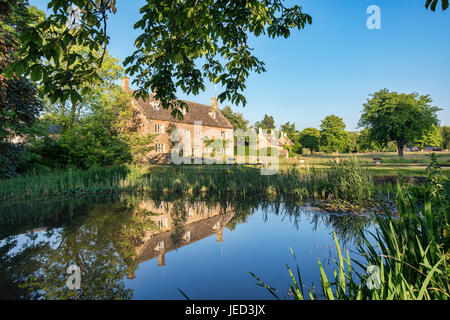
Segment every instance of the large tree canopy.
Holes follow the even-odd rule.
[[[312,22],[311,17],[303,12],[299,5],[286,6],[282,0],[253,0],[245,1],[223,0],[147,0],[141,11],[140,20],[135,22],[134,27],[143,31],[135,41],[136,51],[124,61],[130,75],[135,76],[134,82],[139,88],[135,95],[145,97],[151,89],[165,108],[172,107],[174,116],[182,117],[181,110],[174,103],[177,88],[188,94],[196,94],[205,89],[205,80],[221,84],[224,91],[218,96],[221,102],[227,99],[236,104],[245,104],[246,100],[242,94],[249,72],[265,72],[264,63],[254,55],[248,36],[289,37],[293,29],[301,29]],[[33,80],[41,82],[43,91],[52,101],[79,100],[78,89],[88,80],[98,78],[97,69],[103,62],[104,54],[98,57],[91,55],[82,56],[73,48],[76,44],[105,54],[109,43],[108,28],[108,17],[116,12],[116,0],[48,0],[48,8],[53,10],[43,22],[35,26],[25,24],[21,36],[21,48],[18,59],[9,70],[8,75],[31,76]],[[26,3],[26,0],[8,0],[7,3]]]
[[[440,109],[430,105],[432,99],[427,95],[420,96],[416,93],[408,94],[402,94],[384,89],[371,95],[371,97],[364,105],[363,113],[359,122],[360,127],[367,128],[371,139],[376,142],[385,145],[389,142],[394,141],[398,147],[399,156],[403,156],[404,147],[409,143],[413,143],[417,140],[420,139],[434,127],[432,126],[438,126],[439,122],[436,114]]]
[[[275,129],[275,122],[273,116],[268,116],[266,113],[263,119],[264,120],[259,121],[255,123],[255,127],[257,130],[262,129],[269,129],[267,130]]]
[[[348,135],[345,130],[346,126],[342,118],[334,115],[327,116],[322,122],[321,125],[320,135],[321,133],[320,141],[320,145],[323,151],[328,153],[337,152],[343,152],[347,149],[348,145]]]
[[[320,132],[318,129],[314,128],[305,128],[300,134],[299,141],[302,146],[302,147],[306,148],[310,150],[311,154],[315,153],[314,152],[319,150],[320,142]]]
[[[248,125],[249,121],[245,119],[242,113],[234,112],[232,110],[230,106],[226,106],[225,108],[221,109],[221,112],[225,117],[231,124],[235,130],[240,129],[244,131],[247,130]]]
[[[27,79],[22,79],[17,77],[13,77],[9,79],[4,76],[4,71],[15,61],[17,51],[20,47],[19,37],[25,24],[33,24],[43,17],[35,7],[29,7],[23,4],[17,5],[11,5],[12,0],[8,0],[8,2],[0,1],[0,177],[10,177],[15,176],[17,168],[23,160],[25,149],[22,143],[19,143],[25,136],[36,133],[35,126],[39,113],[42,109],[42,104],[37,95],[37,90],[35,85]]]

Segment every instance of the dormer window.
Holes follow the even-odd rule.
[[[208,113],[211,118],[215,120],[216,118],[216,113],[214,112],[210,112]]]
[[[158,102],[153,102],[153,108],[155,111],[159,111],[160,109],[160,103]]]

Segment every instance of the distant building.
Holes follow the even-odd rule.
[[[294,144],[290,138],[283,131],[273,130],[267,131],[269,130],[264,130],[260,128],[257,135],[258,143],[258,149],[267,148],[274,148],[278,149],[280,156],[284,156],[287,158],[289,155],[287,148],[291,147]]]
[[[233,142],[234,140],[234,132],[233,127],[220,111],[217,98],[212,98],[211,106],[188,101],[183,101],[188,105],[189,110],[183,114],[184,116],[183,120],[174,119],[171,114],[171,110],[163,109],[159,101],[155,100],[153,94],[150,94],[147,100],[139,99],[133,99],[133,105],[138,112],[142,122],[139,132],[143,134],[157,134],[158,136],[154,142],[155,148],[148,156],[149,159],[157,162],[168,162],[170,159],[169,155],[171,151],[171,132],[167,132],[171,126],[184,133],[180,140],[191,141],[191,149],[189,153],[194,157],[202,158],[204,153],[209,151],[206,142],[213,140],[222,140],[229,141],[223,149],[218,151],[225,156],[234,156]],[[200,135],[202,139],[202,146],[203,154],[198,154],[199,148],[194,148],[194,126],[196,122],[201,122],[202,127]],[[127,91],[131,92],[128,78],[122,79],[122,88]]]

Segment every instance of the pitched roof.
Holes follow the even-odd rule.
[[[154,95],[150,94],[148,100],[144,100],[140,98],[136,101],[140,110],[148,119],[155,120],[168,121],[189,124],[194,124],[195,121],[201,121],[203,126],[218,127],[220,128],[233,129],[233,127],[220,111],[211,106],[201,104],[184,100],[180,100],[184,102],[188,105],[189,109],[183,120],[175,119],[172,117],[170,109],[164,109],[160,106],[159,110],[155,110],[152,103],[155,102]],[[215,119],[208,114],[215,111]]]

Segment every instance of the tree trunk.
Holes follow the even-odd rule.
[[[401,159],[404,155],[404,150],[405,144],[403,144],[399,143],[398,146],[398,154],[400,158],[401,156]]]

